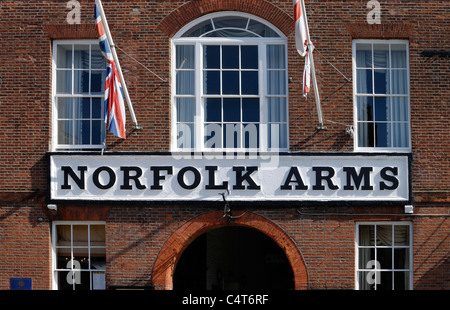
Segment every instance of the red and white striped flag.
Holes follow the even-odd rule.
[[[293,0],[294,11],[295,31],[295,39],[297,52],[303,57],[305,57],[305,65],[303,75],[303,94],[305,98],[310,91],[310,77],[311,73],[310,62],[310,58],[308,54],[308,48],[309,40],[306,22],[306,18],[305,13],[303,10],[302,0]]]

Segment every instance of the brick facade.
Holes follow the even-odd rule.
[[[449,222],[450,142],[448,135],[450,69],[448,55],[423,56],[423,51],[445,51],[450,45],[450,13],[447,1],[381,1],[381,24],[370,25],[366,23],[367,8],[366,1],[305,1],[312,40],[317,50],[315,60],[326,130],[317,130],[317,115],[313,96],[303,99],[301,85],[304,60],[295,50],[292,10],[292,0],[219,0],[163,1],[120,0],[104,2],[110,28],[116,44],[123,71],[141,129],[134,129],[127,111],[127,140],[118,140],[108,133],[107,151],[152,152],[170,152],[171,119],[170,38],[187,23],[208,13],[223,11],[238,11],[252,14],[268,21],[288,37],[290,152],[353,152],[353,140],[345,132],[346,126],[353,125],[353,83],[343,77],[352,78],[352,39],[405,39],[409,41],[412,158],[412,184],[414,200],[414,215],[405,214],[402,206],[317,206],[287,207],[273,206],[245,209],[250,213],[231,225],[247,225],[265,233],[284,249],[296,275],[296,289],[355,289],[355,221],[411,221],[413,226],[413,289],[449,289]],[[192,239],[207,230],[226,224],[212,219],[218,215],[217,208],[191,205],[132,205],[60,204],[57,213],[47,209],[47,152],[52,151],[52,40],[96,38],[93,16],[93,1],[81,1],[81,24],[69,25],[66,20],[69,11],[66,1],[7,1],[0,2],[0,103],[2,132],[0,136],[0,289],[9,289],[9,279],[13,277],[31,277],[34,289],[51,289],[51,221],[56,220],[100,220],[106,222],[107,258],[107,286],[152,286],[171,289],[170,276],[177,257],[166,266],[165,255],[177,254],[187,247]]]

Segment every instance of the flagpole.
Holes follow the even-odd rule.
[[[313,51],[314,47],[311,42],[309,32],[309,28],[307,20],[307,16],[305,8],[304,0],[301,0],[302,10],[304,16],[306,32],[307,32],[308,48],[308,57],[310,57],[310,62],[312,73],[313,84],[316,104],[317,111],[318,115],[319,123],[318,129],[323,129],[327,128],[323,125],[323,117],[321,107],[320,95],[319,92],[317,82],[313,55]]]
[[[113,40],[107,22],[102,5],[101,0],[95,0],[98,6],[99,11],[103,24],[104,29],[109,43],[114,60],[117,69],[124,93],[125,98],[127,102],[128,107],[130,111],[131,116],[136,128],[140,128],[137,121],[128,91],[118,58]]]

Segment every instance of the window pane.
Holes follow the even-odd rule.
[[[375,260],[375,249],[373,248],[359,248],[359,259],[358,257],[359,264],[359,268],[362,269],[371,269],[375,267],[373,264],[368,264],[369,262]]]
[[[377,248],[376,259],[379,262],[381,270],[382,269],[392,269],[392,248]]]
[[[241,47],[241,68],[244,69],[258,69],[258,47],[253,45],[249,46],[248,45],[244,45],[242,46]]]
[[[285,53],[285,49],[284,45],[268,45],[267,48],[267,68],[270,69],[285,69],[286,67]]]
[[[270,149],[287,148],[287,136],[288,132],[286,124],[269,124],[268,127],[268,145]]]
[[[75,127],[75,144],[80,144],[87,145],[91,143],[90,139],[91,135],[91,122],[88,120],[83,120],[79,121],[75,121],[74,123]]]
[[[196,37],[200,36],[205,33],[213,29],[213,27],[211,23],[211,20],[207,20],[203,22],[202,22],[188,30],[184,35],[183,33],[183,37]]]
[[[360,94],[372,94],[372,70],[357,69],[357,93]]]
[[[389,124],[385,123],[376,123],[375,126],[375,131],[376,129],[375,136],[375,141],[376,147],[389,147],[391,146],[390,135],[390,128]]]
[[[180,95],[183,94],[190,95],[194,95],[195,78],[194,71],[177,71],[176,76],[176,94]]]
[[[205,135],[205,140],[204,138],[206,148],[221,148],[222,146],[222,126],[221,124],[213,123],[210,123],[206,124],[204,129]]]
[[[394,269],[408,269],[410,268],[409,259],[409,248],[397,248],[395,249],[394,250]]]
[[[373,97],[357,97],[357,117],[358,121],[373,121],[374,110],[373,105]]]
[[[286,122],[287,120],[287,107],[286,98],[267,98],[268,108],[268,121],[271,122]]]
[[[405,271],[395,271],[394,274],[394,290],[404,290],[409,289],[410,285],[409,282],[410,275],[409,277],[409,272]]]
[[[74,73],[74,93],[79,94],[88,94],[89,92],[89,87],[90,83],[89,76],[89,71],[83,70],[75,70]]]
[[[372,68],[372,44],[365,44],[359,43],[357,44],[356,45],[356,64],[357,68]]]
[[[359,228],[359,246],[374,246],[374,226],[372,225],[360,225]]]
[[[193,98],[178,98],[176,99],[177,105],[177,122],[194,122],[195,108],[195,99]]]
[[[391,97],[390,100],[391,100],[392,114],[392,120],[395,121],[405,121],[409,120],[408,97]]]
[[[376,274],[375,272],[365,271],[360,271],[359,273],[358,271],[359,281],[359,288],[363,290],[375,290],[375,283],[376,279],[375,278]]]
[[[91,115],[90,111],[90,107],[91,103],[90,102],[90,98],[74,98],[75,102],[74,117],[76,119],[86,118],[90,118]]]
[[[103,134],[104,122],[101,120],[95,120],[93,121],[92,122],[92,144],[96,144],[98,145],[103,143],[104,137],[103,139]]]
[[[70,268],[70,264],[69,262],[72,256],[71,253],[71,249],[70,247],[68,248],[57,248],[56,251],[57,260],[56,263],[56,268],[59,269],[66,269]]]
[[[377,68],[388,68],[389,66],[389,45],[387,44],[374,44],[373,47],[373,55],[374,67]]]
[[[379,290],[392,290],[392,282],[393,272],[391,271],[383,271],[379,273],[381,279],[379,284],[376,284],[376,289]]]
[[[392,225],[377,225],[376,228],[377,246],[388,246],[392,245]]]
[[[220,94],[220,71],[204,71],[204,82],[203,80],[204,86],[204,93],[207,94]]]
[[[394,68],[407,68],[406,48],[406,44],[392,44],[391,47],[391,67]]]
[[[220,67],[220,46],[216,45],[205,45],[203,49],[204,57],[203,63],[203,67],[206,69],[219,69]]]
[[[102,119],[103,117],[102,108],[103,104],[103,100],[99,98],[92,98],[92,118],[96,119]]]
[[[262,37],[279,37],[279,36],[275,31],[259,22],[254,20],[250,20],[248,27],[248,30],[253,32]]]
[[[375,120],[378,121],[386,121],[390,120],[390,108],[388,102],[388,98],[386,97],[375,97]]]
[[[70,246],[71,244],[71,226],[69,225],[57,225],[56,228],[56,246]]]
[[[105,246],[105,242],[106,238],[105,235],[105,225],[90,225],[90,238],[91,246]]]
[[[102,53],[99,45],[98,44],[94,44],[92,45],[91,46],[91,69],[102,69],[106,68],[106,61]]]
[[[219,98],[207,98],[205,102],[205,121],[208,122],[220,122],[221,120],[221,99]]]
[[[240,104],[240,99],[236,98],[229,98],[231,99],[225,98],[227,99],[223,99],[223,121],[226,122],[239,122],[241,121]]]
[[[253,98],[250,99],[249,98],[245,99],[242,99],[242,121],[245,122],[259,122],[260,118],[260,116],[259,99]]]
[[[194,69],[194,46],[192,45],[177,45],[176,48],[176,68],[179,69]]]
[[[391,70],[392,74],[392,94],[407,94],[408,92],[407,79],[407,71],[405,70]]]
[[[271,71],[267,71],[268,76],[267,85],[267,94],[270,95],[285,95],[286,93],[286,79],[285,74],[286,74],[284,70],[275,70]]]
[[[394,245],[399,246],[408,246],[410,245],[409,238],[410,240],[409,232],[410,230],[408,225],[395,225],[394,228]]]
[[[259,90],[258,79],[258,72],[256,71],[242,71],[241,75],[242,77],[242,84],[241,86],[242,90],[242,94],[247,95],[257,95]]]
[[[59,69],[63,68],[70,69],[72,68],[72,45],[57,45],[57,62],[56,64]]]
[[[245,29],[248,22],[248,18],[231,16],[224,16],[226,17],[222,17],[214,18],[213,21],[214,25],[216,29],[231,27],[234,28],[243,28]]]
[[[177,124],[177,147],[180,148],[193,148],[194,146],[194,128],[193,124],[189,124],[179,123],[181,124]]]
[[[259,124],[255,124],[251,123],[253,124],[243,124],[243,131],[244,147],[247,148],[258,148],[259,146]]]
[[[225,94],[235,94],[235,95],[239,94],[239,72],[237,71],[223,71],[222,74],[223,79],[222,84],[222,93]]]
[[[88,246],[88,226],[86,225],[73,225],[73,245],[76,246]]]
[[[73,144],[73,121],[69,120],[61,121],[62,120],[58,121],[58,144]]]
[[[71,98],[63,98],[59,97],[61,98],[57,98],[58,118],[59,119],[69,119],[73,118],[73,99]]]
[[[393,123],[391,126],[392,134],[393,138],[392,145],[394,147],[409,147],[409,124],[407,123]]]
[[[389,71],[387,70],[374,70],[374,92],[377,94],[388,94],[390,89],[389,84]]]
[[[73,268],[76,269],[88,269],[90,268],[89,261],[89,248],[85,247],[87,248],[73,248],[73,253],[74,257],[73,264],[74,264]]]
[[[229,123],[224,125],[224,131],[223,135],[224,139],[224,147],[231,148],[236,148],[240,147],[241,141],[241,125],[239,124],[235,124]]]
[[[238,69],[239,67],[239,46],[228,46],[226,45],[222,47],[222,68],[225,69]]]
[[[361,147],[373,147],[374,145],[374,124],[372,123],[358,123],[358,146]]]
[[[106,71],[104,70],[98,71],[100,70],[94,70],[96,71],[91,71],[91,93],[94,93],[99,94],[104,92],[105,83],[105,79]]]
[[[90,67],[90,56],[89,45],[75,45],[74,48],[74,68],[77,69],[89,69]]]
[[[57,70],[56,75],[57,80],[56,83],[56,89],[57,93],[71,94],[72,92],[72,71],[68,70]]]

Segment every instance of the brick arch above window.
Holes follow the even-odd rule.
[[[158,26],[158,29],[170,37],[174,36],[181,28],[190,22],[206,14],[221,11],[236,11],[251,14],[266,20],[275,26],[287,36],[294,30],[293,24],[294,22],[292,16],[279,8],[265,1],[255,0],[241,1],[243,0],[232,0],[228,1],[218,0],[197,0],[195,1],[191,1],[180,7],[164,18]]]
[[[402,23],[387,23],[379,24],[357,23],[346,23],[345,26],[347,30],[353,39],[409,39],[415,26],[414,24]]]

